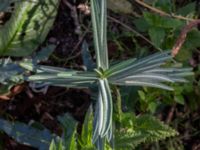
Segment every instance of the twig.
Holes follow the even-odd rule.
[[[63,0],[64,3],[67,7],[68,5],[68,7],[71,11],[71,17],[73,18],[76,29],[75,28],[75,33],[79,35],[81,35],[82,34],[81,29],[80,22],[79,24],[78,17],[77,10],[76,6],[74,6],[67,1],[68,0]]]
[[[89,29],[88,29],[82,34],[84,35],[80,36],[78,43],[77,43],[69,56],[65,61],[65,64],[70,60],[74,59],[80,55],[81,53],[81,51],[77,52],[77,54],[73,56],[72,55],[78,48],[79,46],[82,42],[84,38],[89,31]],[[71,56],[71,57],[70,58],[70,56]]]
[[[174,115],[174,112],[176,108],[176,104],[174,104],[169,111],[166,121],[167,125],[168,124],[171,122]]]
[[[191,22],[182,29],[180,34],[175,44],[172,49],[172,56],[175,57],[178,53],[185,41],[187,36],[187,34],[192,28],[198,26],[196,25],[200,24],[200,19],[196,20]]]
[[[144,7],[149,9],[154,12],[157,13],[162,16],[172,17],[178,19],[188,21],[190,21],[190,23],[183,28],[175,44],[172,49],[172,56],[175,57],[178,53],[185,41],[187,34],[192,28],[198,26],[196,25],[200,24],[200,19],[193,19],[182,16],[175,15],[173,14],[169,14],[161,10],[151,6],[140,0],[135,0],[135,2],[136,2],[140,5]]]
[[[112,88],[113,92],[116,97],[116,101],[114,109],[115,109],[117,116],[118,121],[121,122],[122,117],[121,119],[122,116],[122,104],[121,95],[119,90],[117,86],[113,85],[115,86],[112,86]]]
[[[135,30],[131,28],[131,27],[116,19],[110,16],[108,16],[109,19],[119,24],[125,28],[132,32],[140,37],[153,46],[160,51],[162,51],[162,49],[155,46],[155,44],[153,43],[148,39],[141,34]]]
[[[171,17],[182,20],[189,21],[195,21],[196,19],[189,18],[182,16],[173,14],[169,14],[161,10],[151,6],[144,2],[140,0],[135,0],[135,2],[144,7],[147,8],[152,11],[159,14],[159,15],[164,16]]]
[[[70,60],[71,60],[77,57],[81,54],[81,50],[80,52],[77,52],[77,54],[73,56],[72,55],[78,48],[81,43],[83,40],[86,34],[88,33],[89,29],[84,32],[84,34],[82,34],[81,27],[80,23],[79,22],[77,11],[77,10],[76,6],[74,6],[67,1],[68,0],[63,0],[64,4],[71,10],[71,17],[73,18],[76,29],[75,28],[75,33],[78,34],[79,40],[77,44],[75,46],[71,52],[71,54],[70,54],[68,59],[66,61],[65,59],[65,64]]]

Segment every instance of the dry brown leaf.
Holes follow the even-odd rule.
[[[9,92],[4,94],[0,95],[0,100],[9,100],[13,97],[21,92],[24,88],[24,84],[19,84],[21,85],[17,85],[13,87],[12,88]]]

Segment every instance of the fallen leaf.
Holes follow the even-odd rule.
[[[0,100],[9,100],[13,97],[21,92],[24,88],[25,87],[24,84],[20,84],[18,85],[17,85],[11,88],[11,90],[7,93],[3,93],[5,94],[0,95]]]

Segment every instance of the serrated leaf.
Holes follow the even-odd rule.
[[[144,12],[143,15],[145,19],[148,23],[150,25],[156,27],[165,28],[169,29],[167,28],[176,28],[181,26],[182,24],[183,26],[183,22],[179,20],[170,18],[168,17],[161,16],[154,14],[146,12]]]
[[[179,14],[183,16],[187,16],[189,14],[193,13],[194,15],[195,11],[195,2],[191,2],[186,5],[182,7],[177,10],[177,14]]]
[[[194,29],[188,33],[187,36],[186,42],[184,43],[184,47],[186,47],[188,52],[192,51],[189,49],[193,49],[198,48],[200,47],[200,41],[199,43],[200,35],[200,31],[196,29]]]
[[[164,140],[165,138],[177,135],[177,132],[173,129],[167,125],[164,124],[160,121],[154,117],[150,115],[144,115],[136,117],[133,117],[131,113],[131,115],[125,114],[123,114],[122,122],[120,129],[116,130],[115,139],[116,139],[115,144],[116,149],[119,150],[125,149],[130,150],[128,149],[133,149],[137,146],[142,143],[153,142],[155,142],[159,140]],[[125,120],[125,122],[128,120],[129,123],[123,123]]]
[[[151,27],[148,31],[151,41],[155,44],[155,46],[159,47],[157,48],[161,47],[162,42],[163,43],[165,36],[165,30],[161,28],[155,27]]]
[[[133,21],[137,29],[142,32],[146,32],[149,28],[149,24],[147,22],[144,18],[145,17],[141,17],[137,19],[133,19],[135,20]]]
[[[16,1],[15,4],[15,8],[10,20],[0,29],[0,55],[3,56],[26,56],[31,54],[38,46],[38,45],[42,43],[46,37],[54,21],[57,12],[57,8],[59,3],[59,0],[36,0],[34,1]]]
[[[161,9],[166,12],[171,13],[172,13],[173,7],[173,3],[171,3],[171,0],[160,0],[155,2],[155,7],[159,7],[157,8]]]

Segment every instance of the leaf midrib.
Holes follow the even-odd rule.
[[[27,7],[27,8],[25,8],[25,10],[22,13],[19,13],[19,14],[22,14],[22,17],[21,17],[22,19],[21,19],[22,21],[20,21],[17,19],[18,20],[17,23],[18,21],[20,22],[18,27],[16,27],[16,29],[11,39],[9,40],[9,42],[5,45],[4,49],[2,50],[2,55],[4,55],[6,52],[8,52],[8,50],[12,43],[13,42],[17,34],[20,30],[24,22],[25,17],[26,18],[26,13],[25,12],[27,12],[27,11],[29,7],[28,6],[30,6],[30,5],[27,5],[31,3],[28,3],[26,6],[25,4],[21,4],[21,6],[20,5],[17,7],[17,9],[21,8],[21,7]],[[22,5],[25,5],[25,6]],[[16,11],[18,11],[16,10]],[[11,20],[10,21],[11,21]]]

